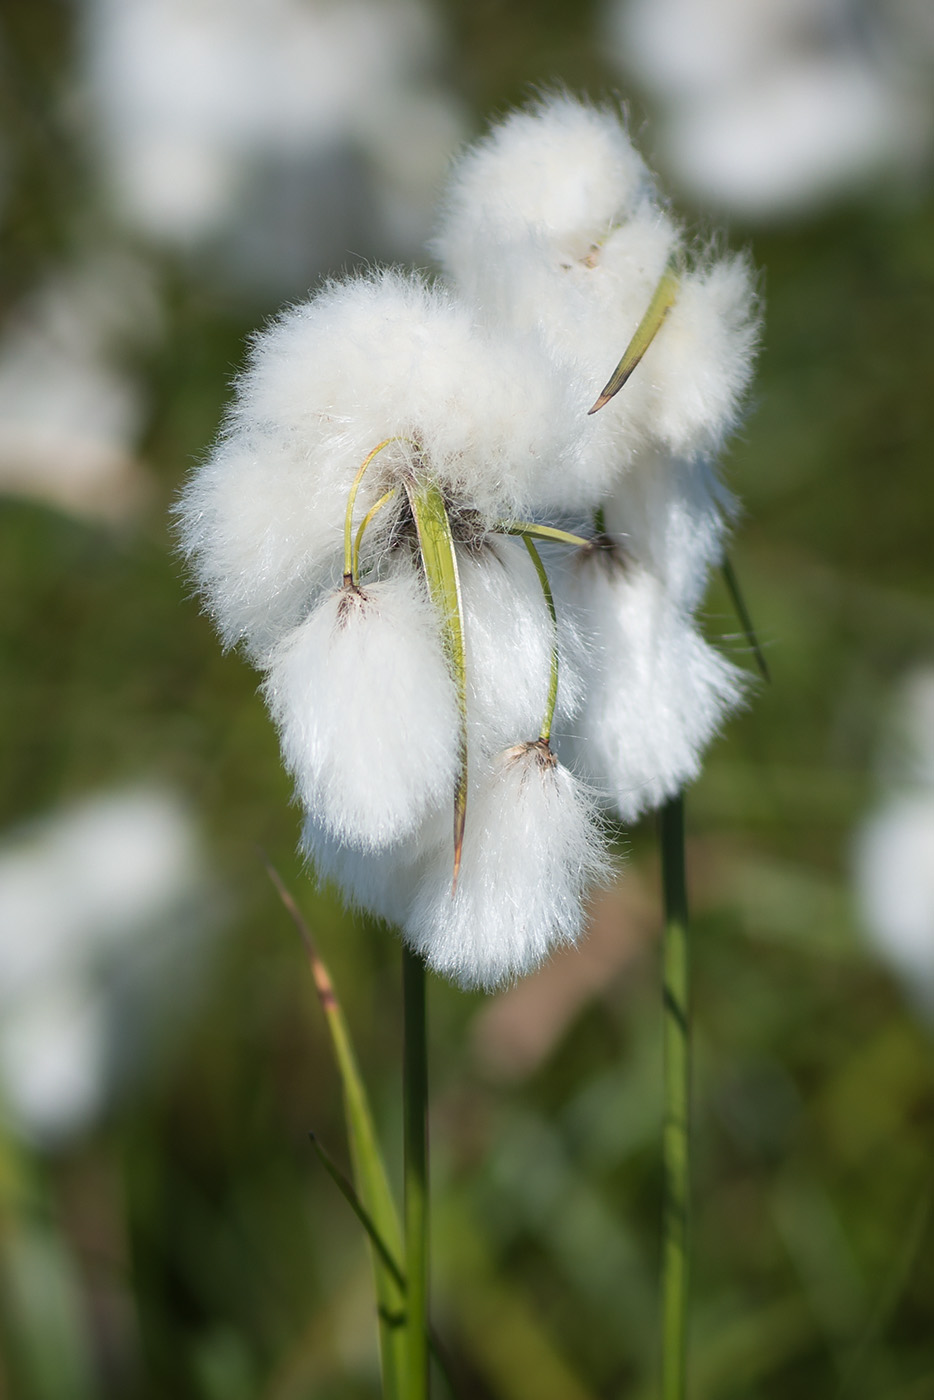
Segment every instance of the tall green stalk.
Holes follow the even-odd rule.
[[[403,944],[404,1076],[404,1201],[405,1271],[407,1283],[405,1400],[427,1400],[429,1392],[428,1339],[428,1265],[429,1243],[427,1107],[427,1054],[426,1037],[425,966],[418,956]]]
[[[662,1400],[685,1400],[686,1380],[689,1264],[688,1225],[690,1186],[690,1054],[688,920],[685,866],[683,795],[679,795],[665,803],[660,812],[660,841],[665,923],[663,945],[664,1044],[665,1109],[663,1135],[664,1194],[662,1281]]]
[[[366,1090],[344,1014],[328,970],[320,956],[305,919],[275,868],[266,860],[267,872],[302,939],[330,1036],[342,1085],[346,1125],[354,1180],[353,1194],[354,1208],[367,1223],[373,1257],[375,1291],[378,1310],[383,1400],[403,1400],[403,1379],[405,1368],[405,1339],[399,1324],[405,1305],[405,1285],[395,1261],[402,1256],[402,1237],[397,1213],[377,1137]],[[332,1159],[314,1138],[316,1150],[336,1181]]]

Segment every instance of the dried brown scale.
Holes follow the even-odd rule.
[[[540,738],[535,740],[515,745],[505,751],[504,759],[511,764],[519,763],[528,756],[532,756],[540,769],[546,771],[556,768],[558,764],[558,759],[551,749],[550,744],[547,740]]]
[[[631,555],[620,542],[605,532],[599,532],[590,539],[587,545],[579,550],[574,557],[574,563],[577,568],[581,568],[592,560],[607,573],[611,575],[627,572],[634,561]]]
[[[345,573],[337,607],[337,622],[339,626],[346,626],[351,612],[360,608],[366,600],[367,596],[364,592],[354,581],[351,575]]]

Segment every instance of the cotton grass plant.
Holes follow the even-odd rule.
[[[404,1270],[393,1260],[404,1297],[405,1347],[383,1326],[384,1391],[414,1398],[427,1394],[427,1190],[424,966],[466,987],[494,988],[524,975],[583,934],[587,893],[613,875],[607,840],[613,823],[660,809],[668,930],[665,958],[667,1080],[664,1395],[683,1395],[686,1282],[688,1007],[681,789],[698,773],[704,748],[745,695],[745,676],[704,639],[695,617],[711,566],[721,563],[732,504],[713,463],[738,416],[750,375],[757,327],[753,274],[745,259],[710,246],[692,250],[615,113],[560,95],[511,115],[464,155],[452,171],[433,247],[444,279],[387,269],[329,283],[257,334],[216,448],[188,483],[178,510],[183,546],[224,643],[241,646],[264,674],[263,688],[305,816],[301,843],[318,877],[333,880],[349,904],[398,926],[403,942],[406,1048]],[[384,1275],[394,1249],[366,1208],[367,1186],[358,1155],[356,1196]]]

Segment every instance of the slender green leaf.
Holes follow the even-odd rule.
[[[557,635],[557,615],[552,591],[548,577],[538,551],[531,538],[525,533],[523,539],[539,579],[552,624],[552,647],[549,689],[545,713],[539,735],[540,742],[545,745],[549,744],[557,696],[559,680],[559,657]]]
[[[581,536],[552,527],[532,522],[499,522],[496,527],[496,533],[514,535],[550,542],[562,543],[581,548],[589,547],[592,541],[586,537]]]
[[[645,314],[636,329],[617,367],[588,413],[593,414],[603,407],[619,392],[641,360],[657,334],[676,299],[680,279],[674,267],[669,264],[657,286]]]
[[[689,950],[683,795],[679,793],[660,807],[659,822],[664,910],[663,955],[664,1057],[665,1104],[663,1136],[664,1198],[662,1256],[662,1400],[685,1400],[687,1381],[687,1355],[690,1258],[688,1224],[691,1188],[691,1143],[690,1088],[691,1064]]]
[[[401,1226],[378,1143],[368,1099],[343,1013],[329,974],[319,954],[302,914],[277,872],[267,860],[267,872],[301,937],[330,1034],[341,1080],[350,1153],[357,1196],[390,1258],[402,1257]],[[376,1296],[380,1321],[380,1342],[384,1400],[400,1400],[404,1393],[404,1337],[390,1321],[404,1310],[402,1287],[376,1246],[372,1250]]]
[[[389,1250],[362,1204],[353,1185],[315,1134],[309,1133],[310,1140],[318,1157],[363,1227],[374,1248],[398,1283],[401,1291],[406,1293],[407,1285],[401,1269]],[[450,1366],[445,1350],[434,1328],[428,1327],[428,1343],[430,1352],[445,1378],[452,1393],[455,1389]],[[404,1314],[388,1320],[397,1326],[405,1321]]]
[[[349,491],[345,514],[345,551],[344,574],[345,580],[356,582],[353,542],[353,516],[357,494],[363,478],[372,461],[388,446],[400,438],[390,437],[381,442],[369,452],[355,475]]]
[[[370,509],[357,529],[352,552],[352,577],[355,582],[359,577],[359,557],[362,541],[367,528],[373,519],[397,494],[397,488],[392,488],[381,496]]]
[[[739,620],[747,640],[752,650],[762,677],[767,682],[771,681],[770,672],[763,652],[760,645],[733,566],[728,556],[724,556],[721,566],[721,571]]]
[[[454,859],[453,884],[455,889],[460,867],[466,816],[468,768],[466,713],[466,664],[459,577],[453,537],[442,493],[435,483],[423,476],[407,479],[405,484],[417,530],[420,550],[430,595],[440,617],[443,644],[454,678],[460,719],[459,770],[454,803]]]
[[[404,1048],[403,1059],[404,1232],[407,1309],[405,1334],[407,1363],[405,1400],[428,1400],[430,1379],[428,1342],[430,1230],[427,1103],[428,1099],[426,994],[426,969],[421,957],[407,945],[402,946]]]
[[[313,1147],[322,1164],[359,1220],[373,1247],[401,1290],[405,1291],[405,1279],[400,1267],[363,1204],[353,1184],[320,1141],[316,1134],[312,1132],[309,1137]]]
[[[4,1367],[12,1387],[8,1394],[28,1395],[36,1400],[55,1400],[66,1395],[77,1400],[90,1400],[97,1393],[92,1353],[82,1294],[81,1271],[65,1237],[54,1225],[55,1212],[49,1209],[49,1220],[9,1217],[0,1236],[0,1276],[4,1306]]]

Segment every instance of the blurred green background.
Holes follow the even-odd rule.
[[[0,1395],[14,1399],[366,1400],[379,1390],[367,1253],[357,1224],[309,1148],[309,1129],[346,1162],[339,1084],[300,945],[262,867],[265,850],[298,898],[332,971],[355,1034],[392,1170],[399,1176],[399,959],[396,941],[317,890],[295,854],[299,820],[252,670],[222,653],[175,556],[168,510],[183,477],[212,440],[249,332],[321,276],[373,257],[426,259],[419,249],[412,166],[393,207],[372,124],[329,136],[312,163],[269,140],[223,214],[161,230],[128,210],[106,169],[114,140],[92,57],[118,12],[101,1],[5,0],[0,20],[0,410],[16,429],[0,429],[1,827],[14,854],[92,796],[141,788],[174,793],[202,855],[181,938],[158,921],[93,986],[133,1000],[111,1021],[95,1108],[77,1122],[35,1121],[12,1100],[0,1145]],[[877,757],[902,677],[934,661],[931,435],[934,374],[934,188],[915,178],[873,179],[777,220],[726,221],[761,269],[768,316],[752,407],[724,468],[743,505],[732,554],[774,676],[716,745],[688,799],[697,1061],[692,1371],[694,1400],[829,1396],[907,1400],[934,1396],[934,1079],[922,949],[908,988],[865,937],[853,884],[855,831],[883,799]],[[589,943],[492,999],[430,983],[435,1316],[463,1396],[494,1400],[650,1397],[656,1384],[661,1092],[657,848],[650,821],[622,837],[623,877],[599,902]],[[656,111],[647,87],[615,66],[601,9],[568,1],[437,0],[420,57],[398,82],[426,100],[399,141],[427,124],[450,146],[544,83],[596,96],[623,93],[650,156]],[[67,415],[46,438],[55,368],[99,357],[129,406],[122,417]],[[726,593],[715,581],[707,603],[708,632],[742,655]],[[158,941],[160,1003],[145,1012],[150,964]],[[271,206],[279,223],[238,243],[239,231]],[[17,419],[31,375],[39,436]],[[703,229],[720,217],[681,197],[680,210]],[[383,91],[350,52],[351,81]],[[196,6],[206,25],[231,6]],[[417,196],[430,206],[433,166]],[[30,933],[4,929],[3,948]]]

